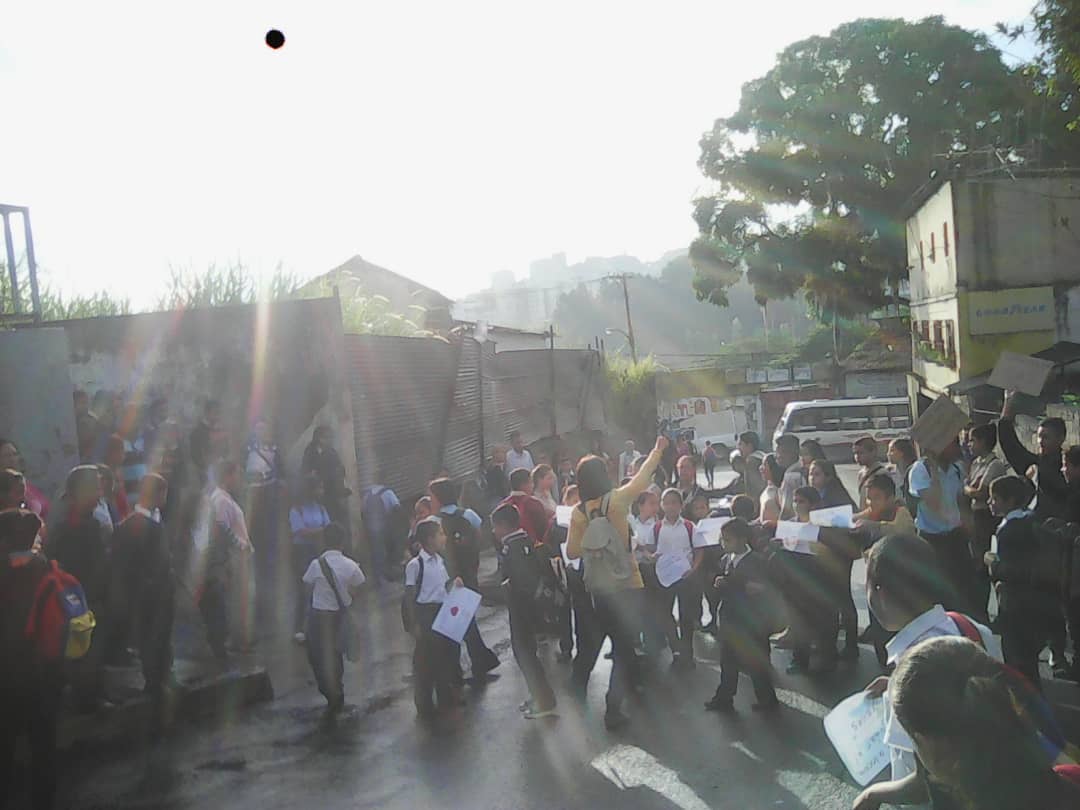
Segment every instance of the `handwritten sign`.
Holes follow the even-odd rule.
[[[819,527],[808,523],[800,523],[792,521],[779,521],[776,528],[775,537],[781,541],[785,550],[802,554],[814,554],[813,545],[818,542],[819,534]]]
[[[1009,390],[1015,390],[1031,396],[1039,397],[1054,366],[1052,361],[1042,359],[1003,350],[988,381],[990,385]]]
[[[821,527],[844,528],[851,528],[853,523],[853,509],[851,505],[842,506],[810,511],[810,524]]]
[[[665,588],[670,587],[682,579],[685,574],[691,570],[691,564],[684,553],[671,553],[658,556],[656,560],[656,575],[661,586]]]
[[[566,505],[556,505],[556,522],[558,526],[565,528],[569,528],[570,526],[574,507]]]
[[[481,601],[481,594],[465,587],[456,587],[448,593],[432,625],[432,630],[444,636],[457,643],[461,642],[476,613]]]
[[[841,701],[824,719],[824,727],[827,736],[848,771],[860,786],[868,785],[890,762],[890,751],[885,742],[885,721],[883,700],[860,692]]]
[[[969,420],[968,415],[946,396],[939,396],[915,422],[911,430],[911,438],[918,443],[924,452],[929,451],[937,452],[942,450],[958,437],[959,432],[966,426]]]
[[[713,547],[721,544],[721,531],[724,525],[731,520],[729,516],[719,518],[707,518],[698,522],[693,535],[692,544],[693,548]]]

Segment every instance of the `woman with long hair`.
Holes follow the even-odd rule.
[[[630,685],[635,661],[634,638],[640,626],[642,578],[632,554],[632,542],[627,517],[632,503],[649,485],[662,453],[668,446],[668,438],[660,436],[648,457],[639,467],[631,481],[621,487],[613,488],[605,459],[589,455],[579,462],[576,475],[582,504],[573,511],[567,546],[567,556],[573,560],[583,555],[583,542],[591,521],[606,517],[618,536],[625,539],[630,568],[629,575],[614,591],[593,594],[599,637],[608,636],[612,641],[613,662],[606,702],[605,724],[610,730],[622,727],[629,721],[622,709],[623,700]],[[575,660],[574,685],[583,692],[596,659],[586,661],[580,656]]]
[[[532,471],[533,496],[541,501],[549,515],[554,515],[558,504],[557,493],[557,479],[553,469],[550,464],[543,463],[536,466]]]
[[[904,654],[890,680],[890,700],[896,717],[912,738],[919,759],[925,771],[929,796],[941,790],[966,810],[1065,810],[1080,807],[1080,766],[1054,764],[1031,718],[1018,707],[1025,705],[1016,681],[978,645],[965,638],[951,636],[929,639]],[[857,799],[854,810],[874,810],[881,805],[871,789]]]
[[[762,492],[759,499],[759,518],[762,523],[778,521],[781,513],[780,490],[785,471],[774,454],[770,453],[765,456],[761,463],[760,472],[765,484],[765,488]]]

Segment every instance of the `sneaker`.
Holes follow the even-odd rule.
[[[552,707],[553,708],[541,710],[531,709],[523,714],[524,718],[528,720],[541,719],[553,717],[557,717],[556,709]]]
[[[705,702],[704,706],[706,710],[727,714],[734,713],[734,709],[733,700],[716,696]]]
[[[624,727],[630,722],[630,718],[619,709],[613,709],[609,708],[605,713],[604,722],[605,726],[608,731],[615,731]]]
[[[306,642],[306,634],[303,632],[296,632],[293,637],[294,642],[299,645],[304,645]]]

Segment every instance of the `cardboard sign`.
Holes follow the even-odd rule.
[[[990,385],[1036,397],[1040,395],[1054,366],[1052,361],[1042,359],[1003,350],[988,381]]]
[[[939,396],[915,422],[911,429],[911,438],[918,443],[923,452],[930,451],[939,452],[957,438],[960,432],[970,420],[968,415],[946,396]]]
[[[853,508],[850,504],[842,506],[810,511],[810,521],[814,526],[848,529],[852,528],[853,522]]]
[[[465,587],[456,587],[448,593],[432,625],[432,630],[441,634],[455,642],[460,644],[481,603],[481,594]]]
[[[691,545],[695,548],[713,547],[719,546],[721,542],[721,531],[723,526],[733,518],[728,517],[708,518],[699,521],[695,528]]]
[[[825,732],[841,760],[851,775],[860,786],[867,786],[890,762],[890,751],[885,742],[885,720],[883,700],[860,692],[841,701],[824,719]]]

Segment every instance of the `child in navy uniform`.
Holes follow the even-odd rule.
[[[1034,568],[1039,551],[1039,539],[1036,535],[1036,518],[1026,507],[1033,497],[1032,486],[1024,479],[1013,476],[1001,476],[990,483],[989,506],[993,515],[1001,521],[995,533],[997,551],[986,551],[983,558],[998,594],[997,628],[1001,631],[1004,662],[1022,673],[1036,686],[1040,686],[1038,659],[1056,621],[1060,622],[1061,611],[1055,590],[1033,581]]]
[[[408,625],[415,640],[413,663],[414,701],[419,715],[426,719],[434,717],[436,710],[435,696],[438,701],[438,709],[445,710],[462,702],[457,686],[460,681],[460,645],[441,635],[432,631],[432,625],[448,591],[463,584],[461,578],[450,579],[442,553],[446,546],[446,536],[438,518],[432,517],[419,522],[415,528],[415,537],[421,548],[417,556],[408,562],[405,569],[405,592],[403,604],[409,618]]]
[[[761,599],[769,585],[768,560],[749,546],[754,534],[748,522],[741,518],[734,518],[721,529],[722,546],[725,553],[720,562],[720,569],[713,583],[722,600],[718,618],[721,643],[721,681],[712,699],[705,703],[706,709],[727,713],[734,712],[733,699],[737,690],[740,671],[746,671],[751,677],[757,701],[752,708],[756,711],[773,711],[779,704],[772,681],[770,657],[770,628]]]

